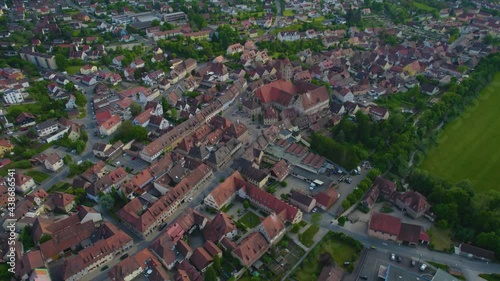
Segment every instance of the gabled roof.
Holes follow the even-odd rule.
[[[201,247],[197,247],[199,248],[196,248],[192,255],[190,259],[191,263],[200,271],[201,271],[207,267],[213,260],[212,256],[203,248]]]
[[[262,220],[261,225],[262,225],[262,229],[261,231],[265,233],[267,238],[269,238],[268,242],[276,237],[280,235],[281,232],[285,230],[285,225],[282,219],[276,215],[277,214],[273,212],[268,216]]]
[[[236,228],[235,224],[231,219],[226,213],[221,212],[213,218],[214,219],[209,222],[203,230],[203,234],[206,240],[217,242],[221,240],[224,236],[226,234],[235,230]]]
[[[306,206],[308,206],[313,202],[314,198],[311,197],[298,191],[292,191],[292,193],[290,197],[290,200],[293,200],[297,202]]]
[[[376,212],[373,212],[370,219],[369,225],[369,229],[380,232],[396,236],[398,236],[400,232],[401,226],[401,220],[398,218],[389,215]]]
[[[418,213],[418,212],[422,212],[426,210],[430,207],[430,205],[425,197],[419,193],[415,191],[410,190],[399,195],[398,200],[404,202],[406,206]]]
[[[333,188],[329,188],[315,195],[316,203],[328,209],[332,206],[337,199],[338,197],[338,192]]]
[[[237,248],[235,248],[232,252],[242,260],[243,265],[249,267],[256,261],[266,252],[269,247],[269,244],[261,233],[257,232],[253,232],[240,242]]]

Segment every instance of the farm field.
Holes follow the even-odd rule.
[[[500,151],[498,147],[498,139],[500,139],[500,117],[498,113],[498,105],[500,101],[500,73],[497,73],[491,83],[481,91],[480,96],[475,105],[470,107],[458,118],[446,126],[439,137],[438,145],[431,150],[421,167],[435,175],[446,179],[453,183],[469,179],[478,193],[484,192],[490,189],[500,190],[498,184],[500,177],[498,170],[500,163]]]
[[[433,12],[431,11],[436,10],[438,9],[429,6],[425,4],[417,2],[413,2],[413,4],[416,8],[429,12]]]

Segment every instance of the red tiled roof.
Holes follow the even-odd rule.
[[[266,233],[268,238],[272,240],[273,239],[277,236],[285,229],[285,225],[281,218],[276,215],[275,213],[272,213],[264,219],[261,223],[263,228],[262,230]]]
[[[373,212],[370,219],[369,225],[369,229],[380,232],[396,236],[398,236],[400,232],[401,226],[401,220],[398,218],[385,214],[374,212]]]
[[[250,267],[253,263],[259,259],[267,250],[269,248],[269,244],[261,233],[257,232],[253,232],[244,239],[241,242],[238,247],[233,250],[233,253],[240,258],[244,266]]]
[[[203,248],[201,247],[197,247],[199,248],[195,249],[190,259],[191,263],[200,271],[201,271],[207,267],[213,260],[212,256]]]
[[[277,198],[273,195],[253,185],[249,184],[244,187],[247,196],[253,200],[275,212],[285,221],[292,222],[299,211],[297,208],[286,203]]]
[[[234,231],[236,227],[234,223],[228,215],[222,212],[220,212],[214,219],[207,224],[203,230],[203,234],[206,240],[217,242],[221,240],[227,233]]]
[[[100,126],[103,127],[106,131],[109,130],[114,127],[119,125],[121,122],[121,120],[119,116],[117,115],[113,115],[113,116],[101,124]]]

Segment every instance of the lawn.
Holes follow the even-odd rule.
[[[313,245],[314,241],[314,237],[319,230],[319,227],[315,225],[311,225],[308,229],[306,229],[303,233],[299,234],[299,240],[303,245],[307,247],[311,247]]]
[[[50,177],[50,175],[43,172],[38,171],[34,170],[33,170],[23,173],[25,174],[32,177],[33,178],[35,182],[40,183],[44,181]]]
[[[479,276],[484,279],[488,281],[500,281],[500,274],[480,274]]]
[[[435,10],[436,10],[438,9],[429,6],[425,4],[417,2],[413,2],[414,6],[419,9],[429,12],[431,12]]]
[[[293,10],[284,10],[283,15],[283,16],[287,17],[289,16],[293,16],[295,14]]]
[[[447,229],[440,228],[433,226],[426,232],[429,234],[430,238],[430,242],[433,247],[433,249],[441,251],[447,251],[451,246],[451,236],[450,231],[451,230]]]
[[[66,69],[67,73],[71,75],[73,75],[79,73],[80,71],[81,66],[68,66]]]
[[[466,110],[461,117],[446,126],[439,138],[438,145],[430,151],[422,166],[424,168],[436,175],[455,183],[469,178],[478,193],[493,189],[500,190],[500,186],[497,184],[500,180],[498,169],[500,165],[500,151],[498,147],[498,139],[500,139],[500,118],[498,118],[498,104],[500,104],[500,73],[497,73],[491,83],[483,89],[475,105]]]
[[[358,257],[359,253],[363,247],[361,243],[345,235],[337,233],[329,232],[322,240],[322,241],[315,246],[304,260],[300,266],[294,271],[292,280],[303,281],[317,280],[317,278],[321,271],[321,265],[319,261],[320,255],[326,252],[330,254],[335,263],[343,267],[343,262],[350,261],[352,266],[354,262]],[[344,237],[343,239],[339,237]]]
[[[254,213],[255,212],[249,211],[243,215],[243,217],[238,221],[243,224],[247,227],[249,228],[253,228],[257,226],[260,222],[259,216]]]

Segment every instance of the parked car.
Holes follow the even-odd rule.
[[[396,258],[394,253],[391,253],[390,260],[394,261],[395,259]]]
[[[413,267],[416,265],[416,261],[415,260],[411,260],[410,264],[412,268]]]
[[[108,265],[105,265],[105,266],[101,268],[101,271],[106,271],[104,270],[108,269]]]
[[[427,267],[428,266],[424,263],[423,262],[420,268],[421,271],[425,271]]]
[[[126,253],[120,257],[120,260],[122,260],[126,259],[129,255],[130,254]]]
[[[402,261],[402,258],[399,254],[397,257],[398,264],[399,263],[403,262]]]

